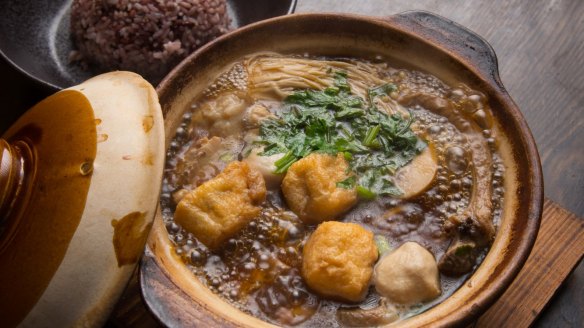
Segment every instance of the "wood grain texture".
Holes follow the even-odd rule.
[[[563,209],[549,200],[545,200],[544,210],[540,232],[534,247],[525,267],[519,274],[511,286],[495,304],[481,317],[476,326],[482,328],[492,328],[504,327],[512,323],[513,327],[518,328],[529,327],[540,313],[565,279],[584,255],[584,220]]]

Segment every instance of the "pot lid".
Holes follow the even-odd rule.
[[[154,88],[137,74],[126,72],[112,72],[95,77],[79,85],[52,95],[29,110],[0,138],[0,296],[0,315],[4,325],[44,327],[67,326],[102,326],[125,287],[143,250],[157,206],[164,160],[164,129],[162,113]]]

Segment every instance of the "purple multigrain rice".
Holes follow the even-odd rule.
[[[151,81],[157,82],[161,78],[181,60],[200,46],[228,31],[230,20],[227,14],[226,0],[74,0],[71,9],[71,33],[76,50],[70,54],[71,61],[77,61],[84,65],[91,65],[103,70],[114,70],[118,69],[134,71],[141,74]]]

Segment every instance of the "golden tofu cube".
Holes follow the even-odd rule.
[[[216,249],[226,240],[234,235],[260,214],[261,209],[260,205],[265,200],[266,194],[265,182],[260,172],[250,168],[247,163],[235,161],[231,163],[217,176],[201,185],[186,195],[179,203],[176,209],[174,217],[175,221],[204,244],[211,249]]]
[[[354,206],[357,202],[356,188],[347,189],[338,187],[337,183],[343,181],[349,177],[349,165],[341,153],[336,156],[318,153],[313,153],[308,156],[294,163],[288,170],[282,184],[282,190],[288,205],[299,217],[304,222],[310,224],[334,219]]]
[[[302,275],[309,287],[322,296],[346,301],[359,302],[365,298],[373,271],[373,266],[378,257],[378,251],[374,239],[373,233],[354,223],[346,223],[331,221],[320,224],[310,237],[303,249]]]

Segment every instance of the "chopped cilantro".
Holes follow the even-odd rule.
[[[342,181],[338,182],[337,182],[336,186],[340,188],[349,189],[351,189],[355,187],[356,181],[355,176],[351,176],[346,179]]]
[[[382,235],[375,235],[374,238],[378,251],[378,256],[381,257],[388,252],[392,250],[392,249],[386,237]]]
[[[357,193],[360,198],[367,200],[371,200],[375,198],[376,197],[376,193],[369,189],[361,185],[358,185],[356,188]]]
[[[338,182],[337,186],[348,189],[355,188],[361,198],[372,199],[379,195],[398,195],[402,192],[394,185],[392,177],[396,170],[410,162],[427,145],[415,135],[410,128],[414,118],[412,113],[406,118],[398,114],[390,115],[377,109],[374,102],[375,98],[398,90],[394,84],[385,84],[368,90],[368,101],[352,93],[346,72],[335,72],[330,69],[329,73],[333,75],[333,85],[323,90],[298,90],[285,99],[282,111],[273,118],[262,121],[259,134],[261,138],[256,143],[264,147],[261,155],[286,154],[276,162],[276,173],[284,173],[295,162],[313,152],[321,152],[333,155],[341,152],[347,160],[354,175],[343,181]]]
[[[374,98],[385,95],[389,95],[392,92],[397,91],[397,87],[393,84],[385,84],[368,90],[368,95],[370,103],[373,103],[374,99]]]
[[[348,84],[347,77],[348,76],[347,72],[339,71],[338,71],[334,73],[334,84],[339,90],[343,91],[350,92],[350,85]]]

